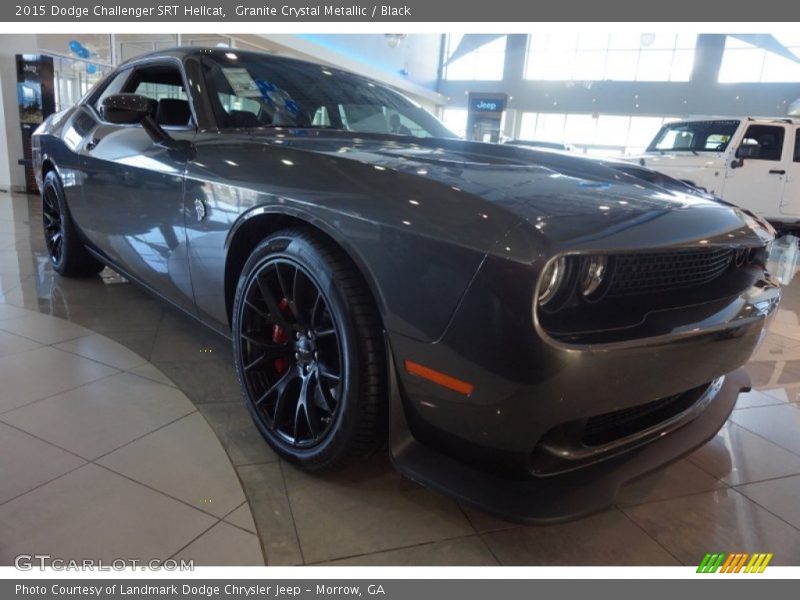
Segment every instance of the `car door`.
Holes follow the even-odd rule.
[[[182,307],[190,310],[194,308],[188,265],[184,210],[184,177],[188,156],[153,142],[141,125],[119,125],[102,121],[100,108],[105,91],[93,106],[97,119],[96,125],[85,135],[81,152],[85,177],[76,216],[90,242],[123,270]],[[193,140],[196,130],[180,64],[174,61],[158,62],[149,61],[133,67],[122,84],[114,85],[119,92],[145,95],[157,101],[156,121],[174,138]]]
[[[728,163],[724,193],[724,199],[767,218],[775,218],[779,216],[787,166],[788,153],[786,147],[786,127],[782,124],[752,124],[747,127],[738,148],[748,147],[757,149],[758,155],[741,159],[735,158]]]
[[[781,212],[792,217],[800,218],[800,126],[794,126],[794,131],[792,143],[792,160],[787,165],[787,169],[781,205]]]

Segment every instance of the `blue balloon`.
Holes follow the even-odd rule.
[[[81,46],[80,50],[77,53],[79,57],[83,59],[87,59],[91,56],[91,52],[86,48],[82,46]]]
[[[79,41],[75,40],[71,40],[68,44],[69,48],[73,53],[78,54],[80,53],[80,51],[83,47]]]
[[[97,68],[94,64],[88,63],[86,69],[87,74],[94,74],[97,72]]]

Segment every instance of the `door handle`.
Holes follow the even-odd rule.
[[[87,151],[91,151],[97,147],[97,146],[100,142],[100,138],[94,138],[86,144],[85,148]]]
[[[770,175],[771,174],[783,175],[787,172],[785,170],[781,169],[780,170],[776,169],[774,170],[769,170]]]

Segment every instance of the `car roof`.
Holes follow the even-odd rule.
[[[308,65],[321,66],[347,74],[361,76],[339,68],[319,63],[275,54],[267,52],[220,46],[213,47],[203,46],[179,46],[138,55],[121,63],[117,68],[142,61],[160,57],[184,59],[188,57],[205,55],[216,56],[222,56],[232,53],[239,55],[257,57],[267,57],[271,60],[299,63]]]
[[[739,116],[712,116],[704,118],[696,118],[678,119],[664,123],[664,125],[669,125],[675,123],[697,123],[721,121],[740,121],[762,123],[777,123],[800,124],[800,119],[789,117],[761,117]]]

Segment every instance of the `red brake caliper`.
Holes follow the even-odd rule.
[[[276,324],[273,324],[272,331],[272,341],[279,344],[285,343],[288,339],[288,334],[283,328]],[[286,359],[280,358],[276,358],[274,361],[274,367],[277,373],[281,375],[287,371],[289,367],[289,363]],[[280,302],[279,306],[280,310],[286,314],[289,312],[287,299],[283,298]]]

